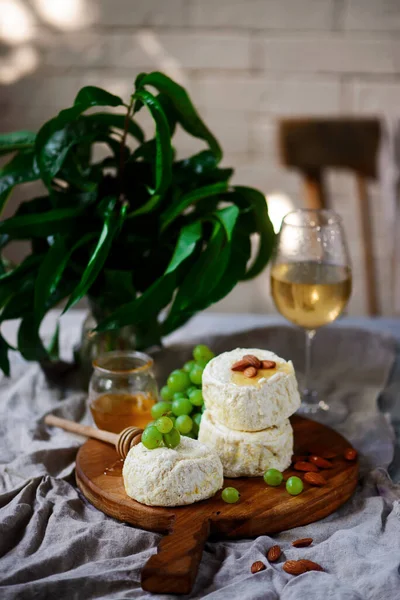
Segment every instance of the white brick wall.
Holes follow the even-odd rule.
[[[108,27],[115,26],[120,26],[124,27],[133,26],[181,26],[185,25],[185,12],[187,3],[183,0],[95,0],[97,11],[97,22]]]
[[[330,29],[333,24],[333,18],[334,4],[333,0],[246,0],[246,3],[242,0],[192,0],[190,4],[189,21],[192,26],[207,26],[234,27],[258,29],[274,29],[281,30],[290,29],[321,30]]]
[[[345,10],[344,27],[349,30],[372,31],[400,31],[400,17],[399,4],[398,0],[347,0]]]
[[[278,163],[276,148],[277,118],[291,115],[400,114],[400,0],[81,0],[87,10],[74,21],[56,20],[43,9],[38,14],[35,2],[18,2],[33,30],[11,42],[5,11],[0,12],[0,131],[22,128],[37,129],[43,121],[71,102],[80,87],[89,84],[102,86],[128,99],[136,74],[144,70],[163,70],[187,86],[201,113],[224,147],[224,164],[236,167],[234,182],[258,187],[267,194],[280,192],[287,194],[295,206],[303,203],[301,182],[297,174],[283,169]],[[352,255],[356,284],[349,310],[353,314],[365,311],[364,275],[362,264],[362,249],[354,185],[348,175],[332,174],[328,180],[333,206],[344,216]],[[272,309],[266,272],[254,282],[238,287],[219,309],[264,311]],[[387,313],[390,309],[385,293],[390,276],[385,248],[385,222],[376,185],[373,190],[374,237],[382,306]],[[20,44],[38,52],[39,62],[30,75],[8,79],[13,54]],[[180,157],[202,148],[199,142],[178,131],[175,142]],[[148,136],[154,131],[151,120],[144,112],[140,117]],[[7,215],[12,211],[12,201],[7,208]],[[29,195],[29,187],[21,195]]]
[[[392,38],[386,39],[374,34],[368,35],[368,37],[358,38],[349,33],[345,36],[337,33],[322,35],[297,35],[280,37],[260,36],[259,45],[260,54],[259,59],[261,68],[275,73],[279,72],[333,73],[337,74],[356,73],[370,74],[380,73],[390,75],[398,74],[400,70],[400,44],[398,39]]]

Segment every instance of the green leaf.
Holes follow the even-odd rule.
[[[26,313],[31,311],[33,300],[33,294],[35,277],[35,273],[27,273],[20,283],[18,287],[12,284],[12,292],[8,296],[0,316],[0,322],[23,317]],[[0,286],[1,291],[2,286]]]
[[[83,297],[87,293],[99,274],[104,265],[112,246],[113,240],[118,233],[126,216],[127,205],[123,205],[119,210],[119,214],[115,214],[114,209],[117,202],[117,198],[108,198],[108,206],[105,215],[105,219],[101,233],[95,249],[84,272],[80,282],[72,294],[64,309],[63,314]]]
[[[149,110],[156,124],[156,148],[155,171],[155,189],[151,191],[151,199],[138,209],[129,215],[130,218],[150,212],[158,205],[163,195],[170,184],[172,176],[172,163],[173,157],[170,138],[170,131],[168,122],[161,106],[156,98],[151,94],[144,90],[136,92],[133,96],[134,99],[139,99]]]
[[[108,92],[101,88],[94,86],[86,86],[79,91],[74,102],[74,106],[79,106],[83,111],[95,106],[110,106],[115,107],[124,105],[124,104],[121,98]]]
[[[33,151],[26,151],[18,154],[7,164],[0,170],[0,214],[11,192],[16,185],[32,181],[39,179],[40,175],[35,156]]]
[[[33,149],[36,136],[35,133],[28,131],[17,131],[8,133],[0,134],[0,156],[15,151]]]
[[[173,272],[193,253],[202,236],[202,228],[200,222],[197,221],[188,225],[187,225],[182,228],[176,245],[174,253],[165,273],[167,274]]]
[[[60,345],[59,341],[60,327],[60,323],[61,322],[57,321],[56,328],[54,333],[50,341],[49,345],[47,349],[47,353],[50,359],[50,360],[54,361],[59,360],[60,354]]]
[[[34,316],[32,313],[27,313],[22,320],[18,332],[18,350],[25,359],[31,361],[45,361],[49,359],[48,353],[43,344],[39,335],[37,325],[36,327]]]
[[[96,113],[85,117],[89,120],[106,125],[113,128],[124,130],[126,122],[126,116],[118,114],[110,113]],[[128,133],[130,134],[141,143],[143,143],[145,139],[144,133],[140,126],[133,120],[129,117],[128,124]]]
[[[76,98],[73,106],[60,112],[57,116],[43,125],[37,135],[35,146],[39,169],[44,182],[49,186],[52,179],[59,170],[70,148],[76,143],[95,139],[100,126],[103,132],[106,123],[98,123],[94,120],[77,118],[87,109],[96,106],[124,106],[122,99],[96,87],[89,86],[81,89]]]
[[[218,162],[222,159],[222,151],[219,143],[203,122],[193,105],[185,89],[181,86],[165,75],[159,72],[153,72],[149,74],[140,74],[136,80],[135,85],[137,90],[149,85],[168,96],[174,105],[178,120],[182,127],[191,135],[195,137],[206,141],[209,147],[216,157]]]
[[[238,193],[240,197],[246,201],[253,211],[255,223],[254,231],[259,234],[259,245],[257,255],[243,279],[247,280],[252,278],[261,273],[271,257],[275,241],[275,233],[269,217],[267,203],[264,195],[256,189],[242,186],[234,186],[234,192]]]
[[[49,249],[40,266],[35,284],[34,301],[34,312],[36,322],[40,322],[47,310],[47,306],[49,301],[55,293],[65,270],[72,255],[79,247],[83,246],[91,241],[96,237],[94,233],[88,233],[68,248],[68,240],[60,236]]]
[[[208,198],[226,192],[228,188],[228,183],[217,183],[215,184],[197,189],[182,196],[175,202],[169,206],[161,216],[162,230],[165,230],[168,225],[187,208],[192,204],[204,198]]]
[[[95,331],[100,332],[116,329],[132,324],[141,323],[149,319],[154,319],[154,315],[158,315],[161,309],[165,307],[170,302],[174,292],[176,284],[176,272],[161,277],[152,284],[140,297],[133,301],[122,306],[101,322],[98,326]]]
[[[103,311],[103,315],[116,308],[126,303],[130,302],[136,298],[136,291],[133,284],[132,271],[113,269],[104,269],[103,273],[104,277],[104,281],[99,282],[100,294],[93,295],[94,301]]]
[[[60,115],[43,127],[38,134],[36,144],[36,152],[41,176],[46,185],[49,187],[53,178],[59,172],[67,157],[72,147],[79,143],[80,144],[92,143],[96,141],[103,141],[103,138],[107,136],[108,129],[106,125],[97,122],[86,117],[75,117],[69,122],[64,122]]]
[[[214,217],[213,231],[206,248],[191,268],[179,288],[167,318],[162,325],[163,336],[185,323],[197,312],[204,309],[221,298],[221,293],[226,272],[230,262],[233,236],[239,213],[239,209],[234,205],[215,212]]]
[[[6,283],[15,283],[24,277],[26,273],[34,269],[38,266],[41,261],[43,257],[40,255],[30,255],[21,263],[16,267],[10,271],[0,275],[0,286]]]
[[[183,227],[177,242],[173,256],[164,274],[149,287],[140,297],[133,301],[124,305],[115,311],[98,325],[96,331],[103,331],[117,329],[126,325],[142,323],[145,321],[154,322],[154,316],[171,301],[177,282],[177,273],[178,269],[190,256],[194,251],[198,242],[201,238],[201,224],[197,222]]]
[[[216,217],[221,223],[224,227],[228,242],[231,242],[233,233],[239,214],[239,210],[237,206],[233,205],[232,206],[226,207],[214,213]]]
[[[45,237],[66,231],[70,231],[73,224],[81,213],[83,209],[77,208],[68,208],[64,209],[58,209],[36,214],[29,214],[12,217],[0,223],[0,234],[8,233],[16,239],[25,239],[33,237]]]
[[[6,340],[5,340],[1,334],[0,335],[0,368],[6,376],[10,376],[10,364],[8,356],[8,351],[10,347]]]
[[[224,273],[219,282],[212,291],[212,302],[215,303],[227,296],[227,295],[245,275],[247,263],[251,255],[251,246],[250,239],[247,233],[235,227],[230,248],[229,262]]]

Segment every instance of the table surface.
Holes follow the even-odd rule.
[[[395,481],[400,481],[400,318],[375,317],[342,317],[330,327],[357,327],[373,331],[382,332],[392,335],[396,341],[396,360],[387,387],[379,400],[380,409],[390,415],[396,435],[397,441],[394,460],[389,471]],[[215,334],[215,332],[226,334],[258,327],[278,325],[288,325],[287,321],[279,315],[268,315],[237,313],[221,313],[205,312],[196,316],[188,323],[180,329],[168,336],[165,340],[166,345],[183,340],[187,341],[200,335]],[[87,313],[81,310],[72,310],[61,318],[61,338],[75,341],[78,339],[82,323]],[[59,311],[50,311],[42,324],[41,334],[48,337],[54,330]],[[11,343],[15,343],[19,321],[10,321],[2,324],[2,330],[5,336]],[[62,357],[71,360],[71,356]],[[64,345],[71,348],[71,343]]]

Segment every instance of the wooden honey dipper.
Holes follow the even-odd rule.
[[[91,426],[81,424],[49,414],[45,417],[44,421],[46,424],[61,428],[61,429],[103,441],[114,445],[120,458],[125,459],[131,447],[140,443],[143,429],[133,426],[125,428],[122,432],[118,434],[95,428]]]

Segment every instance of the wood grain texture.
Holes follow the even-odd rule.
[[[332,459],[333,469],[321,471],[327,482],[325,486],[318,488],[305,483],[303,493],[295,497],[289,496],[283,484],[277,488],[267,487],[262,478],[225,479],[225,486],[235,486],[242,496],[237,504],[230,505],[223,502],[219,492],[214,498],[185,507],[169,508],[148,507],[132,500],[125,493],[121,472],[123,462],[118,459],[115,449],[104,443],[91,439],[79,449],[76,464],[76,477],[79,488],[92,504],[110,516],[146,530],[169,534],[161,540],[157,554],[151,557],[142,572],[142,588],[150,592],[182,594],[189,593],[195,580],[204,545],[209,535],[213,538],[241,538],[275,533],[310,523],[325,517],[333,512],[352,496],[357,484],[358,472],[358,462],[345,461],[343,455],[349,443],[336,432],[318,423],[294,415],[291,420],[294,430],[296,454],[303,454],[315,446],[335,451],[337,458]],[[303,475],[289,468],[285,473],[285,479],[292,475]]]

